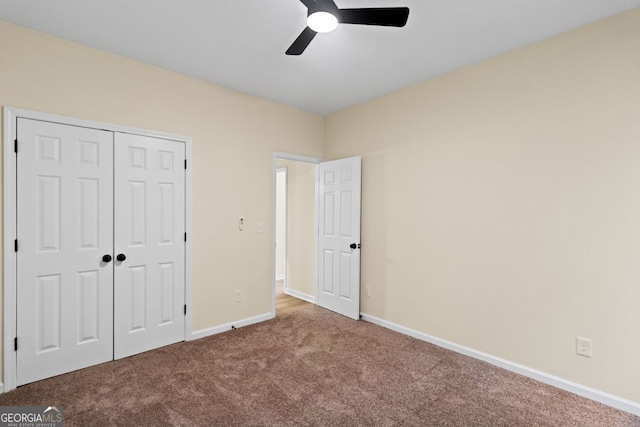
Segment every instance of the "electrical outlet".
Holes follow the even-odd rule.
[[[579,355],[587,357],[592,357],[592,341],[589,339],[578,337],[576,339],[576,353]]]
[[[370,297],[371,295],[371,290],[369,286],[365,286],[364,289],[364,296],[366,297]]]
[[[236,290],[234,293],[234,302],[241,302],[242,300],[242,291],[240,290]]]

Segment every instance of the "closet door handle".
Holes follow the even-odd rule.
[[[108,263],[112,261],[112,256],[108,254],[107,254],[103,256],[102,259],[103,262]]]
[[[118,254],[116,258],[118,261],[122,261],[121,262],[126,260],[126,255],[121,253],[122,254]]]

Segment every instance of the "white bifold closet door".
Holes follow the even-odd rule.
[[[113,253],[113,133],[109,132],[24,119],[19,119],[17,127],[19,145],[17,171],[17,233],[18,241],[17,264],[17,331],[18,343],[17,366],[17,385],[23,384],[107,361],[113,359],[113,263],[101,261],[104,255]]]
[[[184,245],[185,216],[184,181],[184,143],[26,119],[17,119],[17,190],[17,386],[27,383],[184,340]]]
[[[117,314],[114,320],[115,336],[114,354],[116,359],[184,340],[184,299],[185,199],[184,144],[173,141],[127,134],[115,134],[115,161],[118,166],[115,179],[115,305]],[[127,257],[123,262],[117,258],[122,256]]]

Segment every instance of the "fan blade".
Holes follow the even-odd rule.
[[[300,0],[302,4],[303,3],[309,10],[309,8],[313,8],[315,5],[315,0]]]
[[[338,10],[339,10],[337,6],[333,0],[300,0],[308,9],[310,13],[319,11],[323,11],[332,12],[337,14]]]
[[[286,52],[287,55],[301,55],[316,35],[318,33],[308,27],[306,27]]]
[[[351,24],[387,26],[401,27],[405,26],[410,10],[406,7],[393,7],[391,8],[366,8],[340,9],[338,18],[340,23]]]

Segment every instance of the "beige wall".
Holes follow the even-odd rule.
[[[640,8],[613,18],[461,70],[335,114],[326,119],[326,152],[329,159],[363,154],[362,285],[371,287],[371,297],[362,297],[362,312],[635,401],[640,403],[640,309],[640,58]],[[575,355],[575,336],[593,339],[593,359]]]
[[[158,131],[191,136],[193,143],[193,328],[198,330],[271,312],[272,190],[272,151],[280,151],[318,157],[323,156],[324,122],[322,117],[217,86],[19,27],[0,21],[0,106],[9,106]],[[233,303],[234,289],[243,289],[243,302]],[[237,220],[242,216],[246,221],[245,232],[238,231]],[[264,234],[257,233],[257,222],[264,223]]]
[[[311,298],[315,298],[315,265],[316,225],[315,220],[316,198],[315,187],[317,166],[314,164],[290,160],[278,159],[278,167],[287,167],[287,190],[288,194],[287,211],[287,289],[300,293]]]

